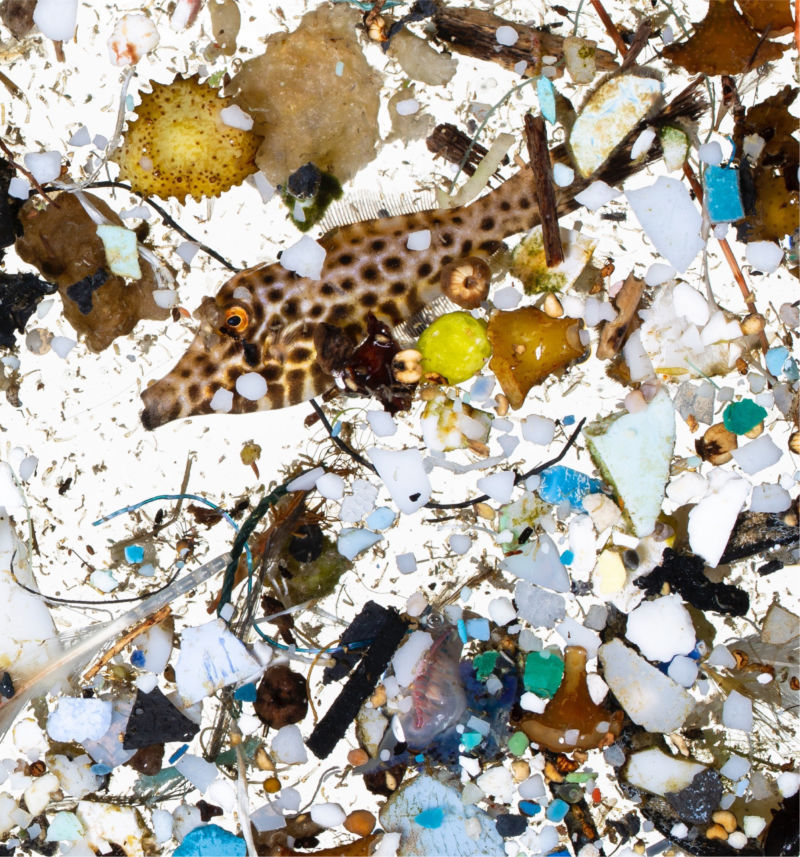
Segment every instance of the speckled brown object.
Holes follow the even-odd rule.
[[[16,243],[16,251],[23,260],[35,266],[45,279],[57,284],[63,303],[65,317],[77,333],[85,336],[87,346],[96,353],[107,348],[116,337],[128,335],[142,318],[164,320],[170,313],[153,301],[152,292],[158,287],[149,264],[141,263],[142,278],[133,282],[109,273],[104,280],[100,271],[108,268],[103,244],[96,232],[96,225],[75,196],[66,192],[56,196],[57,206],[52,204],[40,211],[32,200],[23,206],[20,217],[24,232]],[[113,225],[122,225],[122,221],[101,199],[87,193],[86,197]],[[95,288],[77,291],[70,288],[89,277],[96,277],[101,284]],[[69,296],[70,290],[78,299]]]
[[[298,723],[305,717],[308,707],[307,691],[305,679],[299,674],[294,672],[286,665],[275,665],[266,671],[258,687],[256,700],[254,704],[255,714],[269,727],[279,729],[286,725]]]

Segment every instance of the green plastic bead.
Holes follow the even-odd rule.
[[[492,672],[495,666],[498,657],[498,653],[493,651],[489,651],[478,655],[473,659],[473,666],[475,670],[477,679],[483,681],[487,679]]]
[[[417,347],[422,355],[422,372],[440,374],[451,384],[457,384],[470,378],[481,369],[492,351],[488,337],[486,323],[474,317],[467,312],[452,312],[444,315],[435,320],[420,336]]]
[[[767,417],[767,411],[751,399],[744,399],[740,401],[729,404],[723,412],[723,422],[726,429],[736,435],[744,435],[762,422]]]
[[[508,751],[514,755],[522,755],[528,747],[529,741],[525,733],[518,731],[511,736],[508,742]]]
[[[564,672],[564,661],[554,653],[546,652],[530,652],[526,659],[523,680],[525,689],[543,698],[553,698],[561,682]]]

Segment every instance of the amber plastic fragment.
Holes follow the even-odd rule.
[[[732,0],[710,0],[707,14],[703,21],[695,24],[694,33],[686,42],[671,44],[664,48],[663,56],[693,74],[700,73],[709,75],[740,74],[780,58],[787,46],[761,40],[759,34],[735,8]]]
[[[492,315],[488,325],[488,336],[494,352],[489,366],[495,374],[512,408],[518,408],[522,405],[529,390],[548,376],[563,369],[570,363],[584,355],[586,349],[581,342],[579,333],[581,325],[580,320],[569,318],[552,318],[534,307],[525,307],[507,312],[498,312]]]
[[[96,233],[97,226],[74,195],[62,192],[56,199],[58,204],[39,211],[30,201],[23,206],[20,218],[24,234],[16,241],[16,250],[23,260],[35,266],[46,279],[57,284],[63,303],[64,316],[78,334],[85,334],[87,346],[94,351],[102,351],[117,337],[130,333],[141,318],[165,320],[169,312],[155,303],[152,293],[157,287],[150,264],[141,264],[142,279],[126,282],[123,278],[108,273],[104,245]],[[85,198],[114,225],[122,225],[122,221],[102,200],[86,192]]]
[[[549,750],[565,752],[575,749],[592,749],[610,742],[620,734],[624,716],[621,710],[611,714],[604,707],[596,705],[590,696],[586,682],[586,649],[576,646],[568,646],[565,652],[565,670],[563,679],[556,694],[550,701],[542,714],[525,716],[518,726],[530,740]]]

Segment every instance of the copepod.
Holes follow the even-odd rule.
[[[412,750],[425,749],[438,737],[457,723],[467,708],[467,698],[459,673],[459,665],[462,643],[455,626],[448,624],[439,613],[431,613],[427,619],[427,630],[433,635],[433,643],[420,659],[415,676],[404,695],[411,700],[411,708],[397,716],[408,745]]]

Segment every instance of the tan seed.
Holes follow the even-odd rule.
[[[503,417],[509,411],[509,401],[505,394],[501,393],[495,397],[496,407],[495,409],[498,416]]]
[[[493,520],[495,516],[495,511],[487,502],[480,502],[475,505],[475,510],[478,516],[489,521]]]
[[[705,835],[707,839],[712,839],[727,840],[728,835],[726,830],[720,824],[712,824],[706,831]]]
[[[369,762],[369,755],[362,748],[357,748],[349,751],[347,757],[348,763],[354,767],[358,767]]]
[[[527,779],[530,775],[530,765],[526,761],[517,759],[512,762],[511,767],[512,775],[515,783],[521,782]]]
[[[557,297],[552,293],[548,293],[544,299],[543,310],[548,317],[557,318],[563,316],[563,307]]]
[[[712,820],[717,824],[722,826],[727,833],[731,833],[737,828],[737,821],[735,815],[731,812],[727,810],[720,810],[712,814]]]
[[[280,781],[275,777],[271,777],[264,781],[264,789],[267,794],[274,794],[278,792],[281,788]]]
[[[747,316],[740,322],[740,324],[743,334],[748,335],[758,334],[765,329],[765,320],[762,315],[753,313]]]
[[[345,829],[355,835],[363,837],[369,835],[375,827],[376,820],[374,815],[370,812],[366,810],[353,810],[346,818],[344,822]]]
[[[442,290],[447,297],[459,306],[465,309],[476,309],[488,296],[491,271],[488,264],[482,259],[475,257],[468,257],[449,264],[442,269],[440,282]]]
[[[255,757],[256,766],[257,766],[259,770],[266,771],[274,771],[274,764],[272,763],[263,747],[259,747],[256,752]]]

